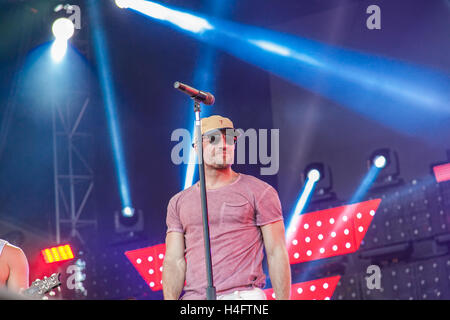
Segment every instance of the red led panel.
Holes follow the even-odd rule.
[[[165,244],[157,244],[159,245],[128,251],[126,251],[125,254],[130,261],[149,286],[151,290],[155,291],[162,290],[162,270],[165,252]]]
[[[433,170],[436,180],[438,183],[450,180],[450,163],[445,164],[439,165],[433,167]]]
[[[382,199],[376,199],[363,202],[309,213],[298,216],[294,222],[294,227],[291,234],[287,236],[287,245],[290,263],[294,264],[335,256],[347,254],[354,252],[358,249]]]
[[[331,277],[293,284],[292,283],[291,290],[291,300],[327,300],[331,299],[337,284],[341,276],[334,276]],[[266,294],[268,300],[275,300],[275,295],[272,288],[264,290]]]

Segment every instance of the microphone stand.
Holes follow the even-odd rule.
[[[203,225],[203,230],[205,255],[207,282],[206,294],[207,300],[216,300],[216,290],[213,284],[212,262],[211,257],[210,239],[208,218],[207,201],[205,178],[205,171],[203,159],[203,142],[201,130],[200,107],[200,103],[197,99],[193,98],[194,102],[195,124],[195,128],[197,135],[197,151],[199,174],[200,191],[202,211]]]

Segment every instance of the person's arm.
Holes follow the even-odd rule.
[[[29,268],[27,259],[23,251],[19,248],[11,245],[7,245],[4,249],[4,253],[7,257],[9,269],[9,274],[7,282],[7,288],[15,292],[20,292],[20,291],[29,287]]]
[[[163,272],[162,276],[163,286],[163,294],[165,300],[178,300],[184,286],[186,269],[185,251],[184,234],[177,232],[168,232],[166,236],[166,251],[163,266]]]
[[[279,221],[262,226],[261,227],[267,258],[270,280],[277,300],[286,300],[290,299],[291,289],[291,273],[288,254],[286,248],[285,231],[283,221]]]

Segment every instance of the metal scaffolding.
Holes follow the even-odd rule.
[[[81,92],[71,92],[64,104],[54,102],[52,111],[53,139],[54,181],[56,230],[56,240],[58,244],[71,238],[77,238],[84,244],[86,240],[84,234],[87,228],[97,227],[96,215],[92,207],[88,206],[91,198],[94,185],[93,172],[88,156],[92,153],[92,145],[89,149],[88,140],[92,140],[92,135],[81,130],[80,127],[90,103],[89,94]]]

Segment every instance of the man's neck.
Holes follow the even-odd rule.
[[[233,171],[230,167],[222,169],[218,169],[210,167],[205,166],[205,177],[206,189],[216,189],[230,184],[236,180],[239,174]]]

